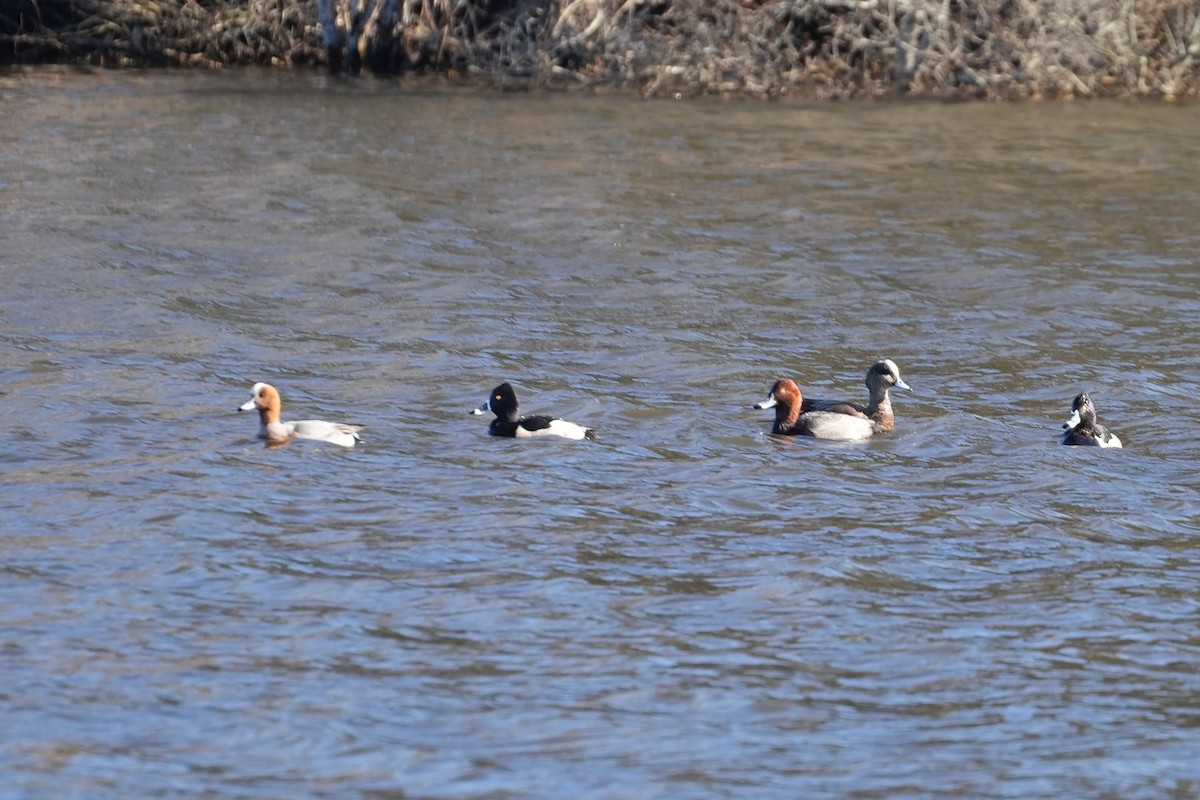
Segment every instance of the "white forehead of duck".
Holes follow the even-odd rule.
[[[865,382],[869,387],[873,381],[886,374],[892,378],[893,383],[900,383],[902,379],[897,365],[890,359],[880,359],[871,366],[868,370],[865,377]]]

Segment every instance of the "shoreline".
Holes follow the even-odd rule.
[[[1200,96],[1200,9],[1192,3],[1164,0],[1054,0],[1022,4],[999,0],[950,3],[939,0],[495,0],[371,0],[357,16],[345,0],[47,0],[16,0],[20,13],[0,13],[0,66],[58,64],[121,67],[219,68],[254,65],[397,76],[426,75],[513,91],[581,89],[656,97],[712,96],[772,99],[835,100],[903,98],[950,100],[1022,100],[1092,98],[1155,98],[1169,101]]]

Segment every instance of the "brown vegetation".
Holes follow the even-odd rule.
[[[534,86],[624,87],[649,95],[678,93],[832,98],[895,95],[991,98],[1125,96],[1179,97],[1200,94],[1200,4],[1195,0],[0,0],[0,60],[11,62],[79,61],[109,65],[315,64],[353,71],[365,69],[381,73],[424,72],[474,76]]]

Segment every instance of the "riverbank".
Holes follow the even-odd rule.
[[[260,64],[397,74],[428,73],[479,78],[507,86],[612,88],[651,96],[710,95],[836,99],[900,96],[975,99],[1106,97],[1182,98],[1200,95],[1200,11],[1194,2],[1159,0],[736,0],[363,0],[352,7],[342,0],[0,0],[0,63],[79,63],[96,65],[217,67]]]

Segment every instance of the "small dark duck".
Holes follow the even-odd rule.
[[[1098,422],[1095,407],[1087,393],[1079,393],[1072,402],[1072,413],[1067,422],[1062,425],[1065,430],[1059,444],[1071,446],[1089,446],[1113,448],[1122,448],[1121,440]]]
[[[523,438],[547,435],[579,440],[585,439],[596,440],[595,431],[591,428],[561,419],[543,415],[521,416],[515,391],[510,383],[505,382],[493,389],[487,401],[471,413],[482,414],[489,411],[497,416],[489,425],[489,433],[498,436]]]

